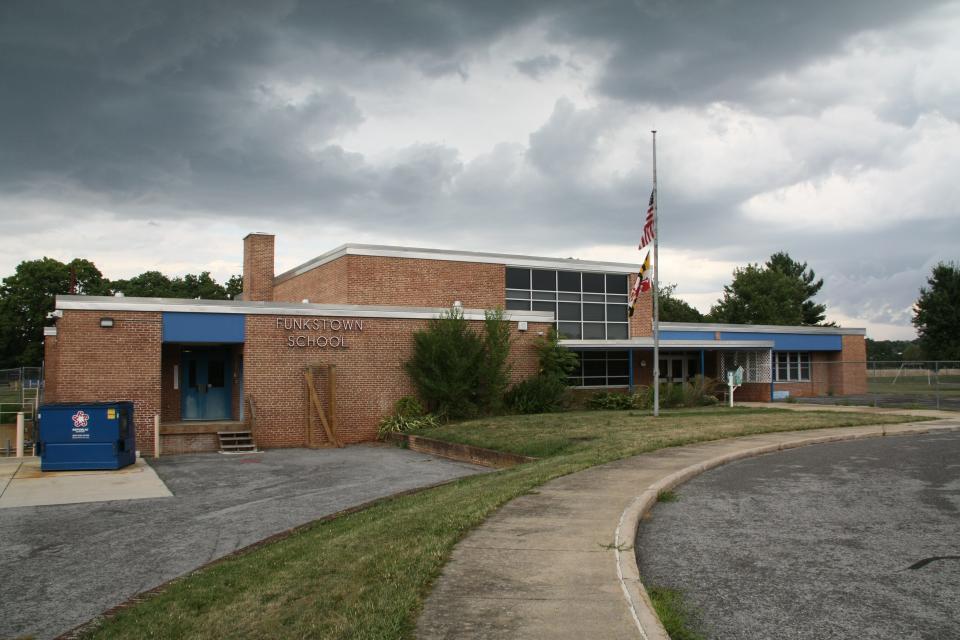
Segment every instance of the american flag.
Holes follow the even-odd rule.
[[[656,212],[656,190],[654,189],[651,193],[649,204],[643,229],[643,234],[638,248],[642,250],[643,247],[649,245],[654,239],[655,234],[654,229],[654,223]]]

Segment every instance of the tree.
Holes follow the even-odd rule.
[[[921,287],[919,299],[915,305],[913,323],[918,332],[918,342],[926,358],[938,360],[960,360],[960,264],[952,262],[948,263],[941,262],[936,265],[927,281],[928,287]]]
[[[785,252],[779,252],[772,255],[764,265],[750,264],[734,271],[732,283],[724,287],[723,296],[711,310],[708,318],[717,322],[755,324],[794,325],[813,325],[822,324],[825,316],[825,305],[815,303],[811,298],[823,287],[823,280],[817,278],[807,264],[795,261]]]
[[[825,318],[826,305],[814,303],[812,299],[823,286],[824,282],[822,278],[818,280],[813,270],[809,268],[806,262],[802,263],[794,260],[785,252],[779,252],[772,255],[766,263],[766,268],[778,271],[788,276],[795,278],[803,284],[805,297],[802,303],[802,325],[821,325]]]
[[[918,359],[913,357],[916,352],[917,346],[915,341],[895,340],[876,340],[865,338],[866,348],[867,360],[879,362],[886,361],[900,361]]]
[[[71,293],[81,293],[89,295],[99,295],[109,293],[109,284],[93,263],[83,259],[75,259],[66,264],[54,259],[45,257],[41,259],[21,262],[17,267],[14,274],[4,279],[0,287],[0,367],[27,366],[38,366],[43,358],[43,327],[48,323],[47,314],[54,310],[55,296]]]
[[[750,264],[746,267],[738,268],[734,271],[732,284],[725,286],[722,298],[712,308],[709,315],[710,320],[724,323],[747,324],[796,325],[802,324],[805,293],[802,282],[775,269],[768,269],[756,264]]]
[[[665,322],[703,322],[704,318],[701,312],[684,301],[672,295],[678,285],[670,284],[671,285],[661,286],[658,291],[658,310],[659,320]]]

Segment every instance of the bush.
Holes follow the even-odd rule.
[[[395,402],[393,410],[394,415],[406,417],[421,417],[425,412],[421,404],[417,398],[413,396],[404,396]]]
[[[635,394],[627,394],[615,392],[597,392],[588,400],[587,405],[590,409],[607,410],[622,410],[635,408]]]
[[[543,413],[557,411],[561,409],[567,385],[565,381],[552,376],[538,375],[515,384],[506,395],[506,405],[513,412],[523,414]]]
[[[473,330],[459,308],[455,308],[430,321],[427,329],[414,334],[414,353],[405,367],[428,410],[445,420],[469,417],[498,410],[501,406],[509,375],[508,361],[510,346],[510,329],[500,310],[487,312],[482,336]]]
[[[506,395],[506,405],[512,412],[525,414],[557,411],[563,408],[563,403],[567,388],[567,377],[576,368],[578,361],[577,355],[560,345],[555,329],[551,327],[546,336],[538,340],[535,346],[538,353],[539,369],[538,375],[514,385]]]
[[[382,440],[390,433],[404,433],[439,426],[440,422],[436,417],[430,414],[415,416],[407,416],[396,414],[384,418],[380,421],[378,429],[378,437]]]

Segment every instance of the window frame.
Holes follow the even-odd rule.
[[[620,388],[630,387],[630,359],[629,350],[621,349],[571,349],[578,357],[578,367],[568,378],[568,383],[571,388],[584,389]],[[603,363],[603,375],[585,375],[584,368],[584,361],[594,364]],[[626,365],[626,375],[611,374],[610,367],[611,363]],[[587,378],[593,381],[602,378],[603,384],[592,383],[588,384],[584,383]],[[589,358],[584,358],[584,354],[590,354]],[[618,380],[611,384],[611,379]],[[602,358],[596,357],[600,355],[604,356]]]
[[[807,383],[812,381],[812,360],[810,351],[775,351],[773,365],[774,383]],[[781,369],[786,370],[786,377],[781,377]]]
[[[617,285],[623,285],[629,290],[629,274],[563,269],[545,269],[534,267],[505,265],[504,291],[505,309],[514,311],[533,310],[552,310],[555,316],[554,325],[562,339],[581,339],[588,334],[602,334],[604,338],[588,338],[600,340],[630,339],[630,320],[628,312],[628,296]],[[534,288],[534,271],[553,271],[554,290]],[[511,271],[526,271],[528,288],[506,287],[508,280],[518,285],[516,277],[511,278]],[[584,278],[588,273],[594,281],[599,280],[604,292],[584,292]],[[566,288],[573,279],[579,280],[579,291],[560,290],[560,280],[567,281]],[[603,318],[598,320],[584,318],[585,312],[602,310]],[[579,308],[578,318],[573,318],[571,312],[574,306]],[[564,310],[563,319],[560,312],[562,304]],[[578,330],[573,330],[574,325],[578,325]],[[574,279],[569,274],[576,274]],[[622,284],[617,279],[624,279]]]

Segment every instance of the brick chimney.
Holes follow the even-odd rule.
[[[273,301],[274,262],[274,249],[275,239],[274,235],[263,233],[250,233],[244,239],[243,280],[243,300],[248,301]]]

